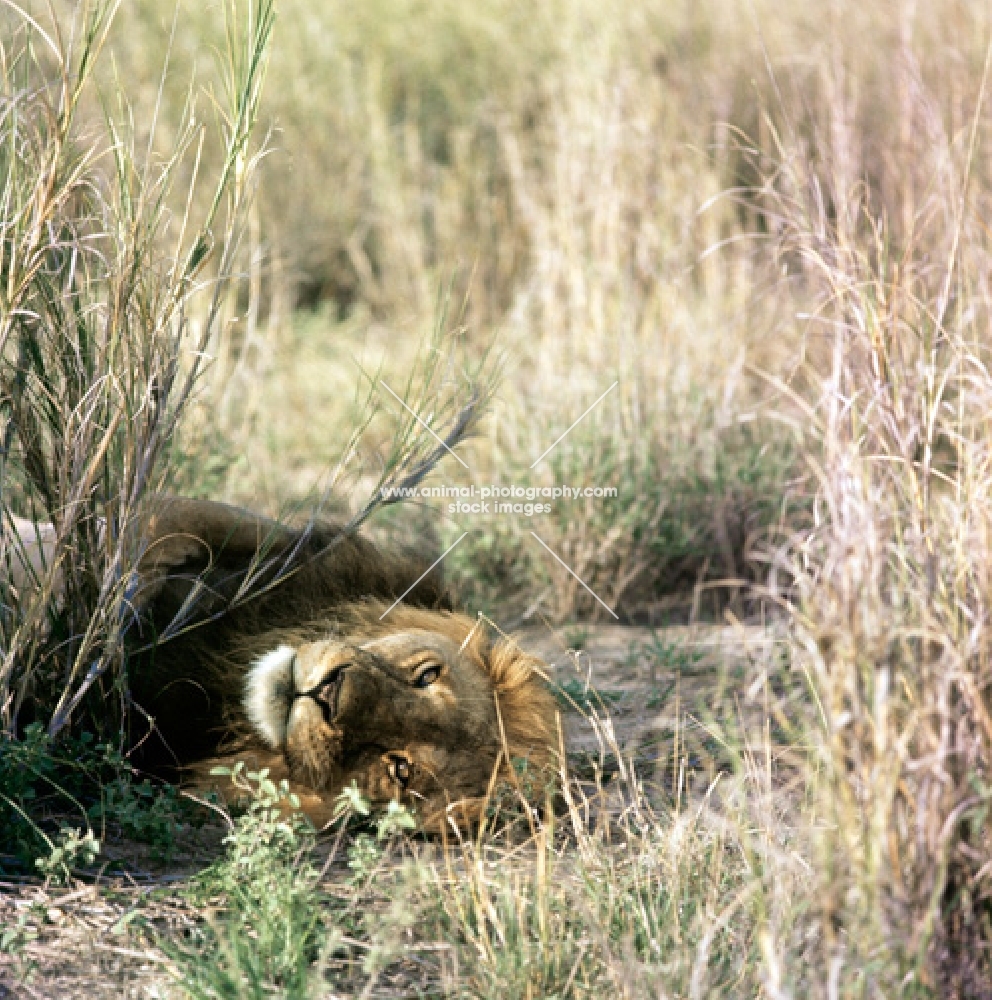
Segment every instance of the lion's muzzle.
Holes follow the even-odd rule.
[[[326,723],[332,725],[338,711],[341,689],[343,685],[345,666],[340,666],[332,669],[328,676],[315,688],[302,694],[316,701],[320,707]]]

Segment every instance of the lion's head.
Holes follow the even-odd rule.
[[[538,672],[540,664],[506,639],[490,645],[481,623],[450,613],[399,606],[379,622],[380,605],[368,602],[340,612],[334,634],[311,641],[282,642],[256,660],[245,675],[244,711],[253,733],[279,756],[307,811],[318,824],[330,818],[334,798],[353,781],[371,803],[403,802],[415,809],[424,827],[437,829],[449,816],[459,823],[472,820],[501,770],[520,758],[539,769],[547,767],[557,740],[556,706]]]

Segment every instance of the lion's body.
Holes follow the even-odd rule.
[[[315,823],[325,822],[340,788],[354,780],[373,802],[399,798],[418,808],[428,825],[438,826],[447,802],[471,801],[459,815],[470,815],[485,796],[497,771],[519,756],[546,767],[558,745],[554,702],[540,677],[540,664],[506,640],[491,646],[481,624],[453,612],[439,580],[417,559],[383,553],[365,539],[343,535],[334,525],[292,529],[222,505],[172,499],[149,521],[136,601],[144,610],[131,640],[130,677],[136,762],[169,778],[205,771],[212,762],[246,758],[289,780]]]

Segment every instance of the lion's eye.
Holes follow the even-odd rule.
[[[420,671],[414,678],[413,685],[418,688],[425,688],[437,681],[441,674],[441,667],[435,664],[428,666]]]
[[[410,777],[410,763],[406,758],[398,756],[390,757],[389,768],[389,772],[392,779],[405,788],[408,785]]]

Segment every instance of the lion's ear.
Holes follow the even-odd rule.
[[[243,703],[248,719],[253,727],[266,743],[274,749],[280,749],[285,743],[288,718],[295,690],[293,676],[298,650],[288,645],[281,645],[253,662],[246,675]]]

